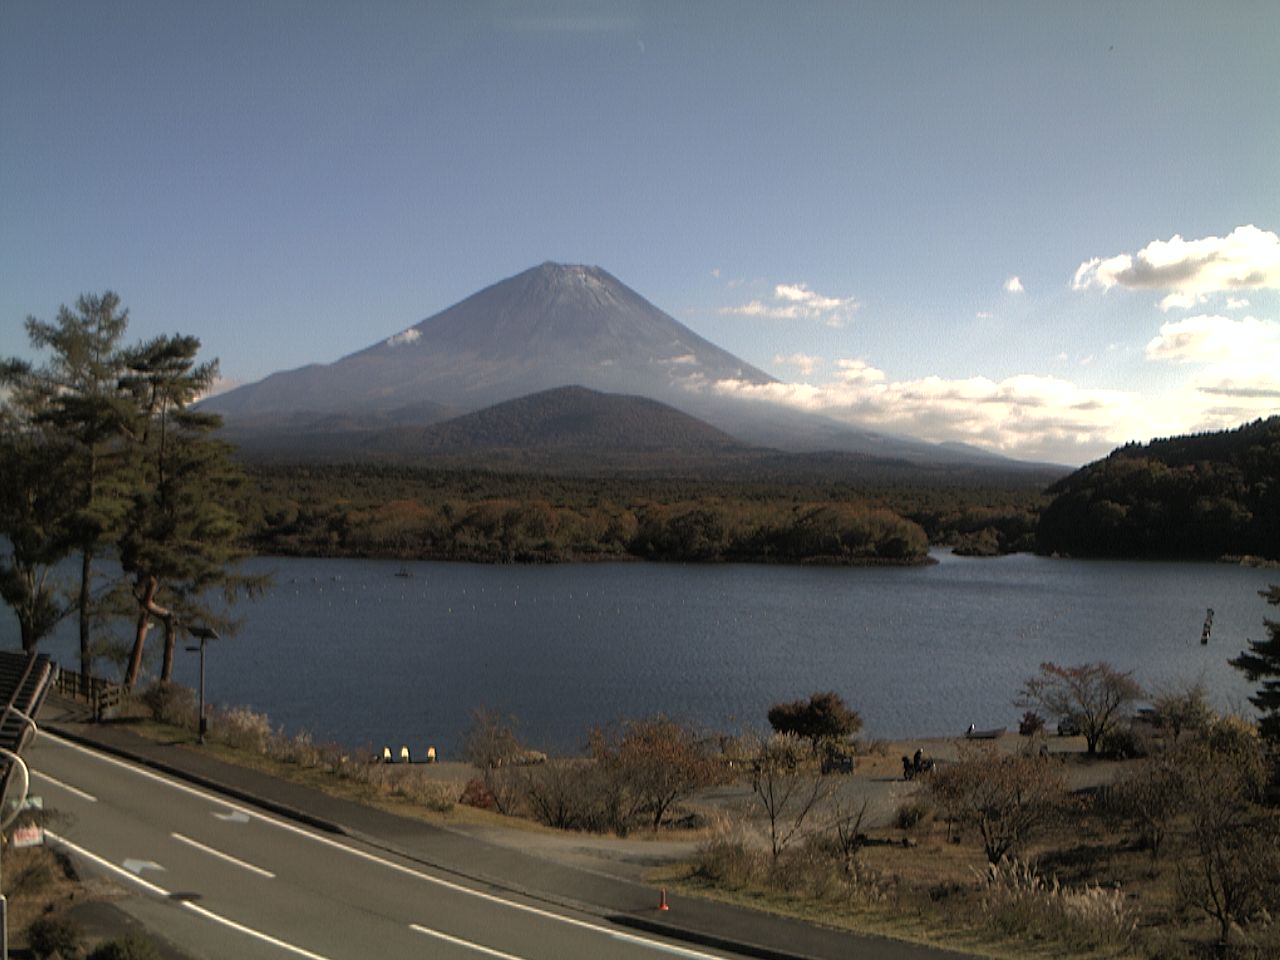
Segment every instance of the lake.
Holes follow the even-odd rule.
[[[1202,678],[1219,707],[1246,710],[1252,686],[1225,662],[1263,632],[1263,618],[1280,614],[1257,596],[1280,572],[1214,564],[1058,560],[1026,555],[974,560],[936,551],[934,566],[851,568],[626,563],[540,566],[485,566],[454,563],[256,558],[245,568],[275,575],[268,595],[238,608],[244,623],[239,635],[210,643],[206,685],[210,701],[266,711],[276,725],[352,746],[436,746],[447,756],[454,752],[473,709],[481,705],[516,716],[530,744],[559,751],[581,748],[590,726],[660,712],[724,731],[763,727],[769,704],[830,688],[864,716],[866,736],[948,735],[976,725],[1015,727],[1022,711],[1011,704],[1022,683],[1045,659],[1067,664],[1106,659],[1150,688]],[[74,623],[68,621],[44,648],[72,670],[79,667]],[[179,651],[176,680],[195,685],[198,657]],[[6,610],[0,623],[0,643],[18,646],[16,622]],[[1199,644],[1206,607],[1216,610],[1211,643]]]

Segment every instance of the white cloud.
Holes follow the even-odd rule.
[[[816,320],[833,327],[842,327],[851,319],[859,304],[854,297],[841,298],[824,296],[808,288],[804,283],[791,284],[777,284],[768,303],[758,299],[738,306],[721,308],[718,312],[723,315],[732,315],[790,320]]]
[[[1226,308],[1234,310],[1237,309],[1243,309],[1250,306],[1250,300],[1242,298],[1228,297],[1226,301]]]
[[[1005,282],[1004,287],[1005,291],[1012,293],[1020,293],[1025,292],[1024,285],[1018,276],[1012,276]]]
[[[242,385],[242,381],[235,379],[220,376],[215,378],[206,391],[205,391],[197,398],[197,402],[228,392]]]
[[[1165,296],[1158,304],[1160,310],[1166,313],[1173,309],[1188,309],[1204,303],[1208,298],[1206,294],[1198,294],[1179,292],[1174,292]]]
[[[1201,315],[1162,325],[1159,335],[1147,344],[1145,353],[1148,360],[1203,366],[1190,381],[1190,387],[1212,406],[1204,410],[1205,428],[1222,428],[1249,418],[1274,414],[1280,395],[1280,323],[1248,317],[1237,320],[1217,315]]]
[[[773,359],[774,364],[796,368],[804,376],[809,376],[820,362],[821,358],[801,353],[797,353],[789,355],[775,355]]]
[[[883,382],[886,378],[886,373],[872,366],[866,361],[862,359],[841,359],[836,362],[839,380],[847,384],[870,384]]]
[[[420,339],[421,333],[412,327],[388,338],[385,342],[387,346],[393,347],[403,345],[410,344]]]
[[[1191,363],[1227,363],[1252,366],[1260,361],[1280,371],[1280,323],[1246,317],[1238,320],[1216,315],[1199,315],[1161,325],[1159,334],[1146,345],[1146,357],[1151,360]]]
[[[989,311],[979,311],[975,314],[977,319],[992,319],[995,315]]]
[[[1198,294],[1247,289],[1280,287],[1280,236],[1252,225],[1238,227],[1225,237],[1212,236],[1189,241],[1176,234],[1167,241],[1153,241],[1135,255],[1121,254],[1107,258],[1096,258],[1083,262],[1076,271],[1072,286],[1077,290],[1098,287],[1108,290],[1115,286],[1136,289],[1163,289],[1182,294]]]

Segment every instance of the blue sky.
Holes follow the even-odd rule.
[[[1078,464],[1128,440],[1233,425],[1280,409],[1280,3],[1082,3],[614,3],[36,2],[0,2],[0,353],[25,355],[24,317],[49,318],[81,293],[115,289],[130,309],[132,336],[194,332],[235,382],[342,356],[388,336],[487,285],[545,260],[598,264],[705,337],[788,382],[763,398],[930,440],[965,440],[1018,456]]]

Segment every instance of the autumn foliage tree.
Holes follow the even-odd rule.
[[[1040,707],[1051,715],[1074,718],[1086,740],[1088,754],[1095,754],[1099,743],[1125,715],[1128,707],[1143,695],[1143,691],[1130,672],[1121,672],[1105,661],[1065,667],[1044,661],[1038,674],[1027,680],[1015,704],[1020,707]]]
[[[715,782],[720,770],[692,727],[660,715],[646,719],[627,722],[617,735],[598,729],[591,735],[591,753],[597,764],[610,775],[618,790],[623,808],[623,824],[632,816],[644,815],[653,829],[658,830],[673,807],[696,790]]]
[[[862,727],[861,717],[855,710],[851,709],[837,693],[828,691],[815,693],[805,700],[777,703],[770,708],[767,715],[771,727],[776,733],[793,736],[809,742],[814,756],[823,742],[844,740],[856,734]]]

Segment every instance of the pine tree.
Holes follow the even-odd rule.
[[[234,625],[211,603],[213,590],[229,601],[242,591],[255,592],[266,580],[234,573],[234,565],[243,555],[238,545],[240,526],[229,499],[243,477],[230,456],[231,447],[211,435],[221,422],[219,417],[188,408],[216,377],[216,363],[195,364],[199,339],[177,335],[153,339],[130,352],[124,384],[135,402],[136,419],[130,432],[134,456],[133,499],[120,542],[120,555],[136,613],[136,630],[124,684],[134,687],[140,673],[146,637],[156,620],[164,627],[164,654],[160,680],[170,681],[179,626],[199,624],[226,631]]]
[[[52,570],[72,549],[67,520],[71,506],[63,473],[67,453],[56,435],[47,431],[38,420],[43,395],[30,389],[30,367],[11,360],[0,371],[0,380],[8,390],[0,411],[0,523],[4,552],[0,556],[0,595],[17,616],[23,651],[32,652],[42,640],[70,610]]]
[[[119,385],[124,369],[120,343],[128,324],[128,310],[120,310],[120,298],[109,290],[101,295],[82,295],[73,310],[62,305],[53,324],[28,317],[26,325],[32,347],[51,349],[52,357],[44,367],[32,373],[32,386],[45,394],[40,419],[60,437],[68,454],[63,473],[73,511],[66,521],[70,538],[82,558],[77,606],[79,620],[80,670],[86,679],[94,673],[90,628],[94,611],[93,588],[95,558],[111,545],[118,533],[128,503],[123,488],[123,431],[131,404]]]
[[[1258,641],[1248,640],[1249,649],[1230,661],[1232,666],[1242,671],[1251,682],[1262,681],[1257,693],[1249,699],[1263,714],[1259,727],[1264,738],[1274,742],[1280,741],[1280,621],[1263,619],[1269,639]],[[1280,585],[1273,585],[1268,590],[1260,591],[1260,595],[1271,605],[1280,607]]]

